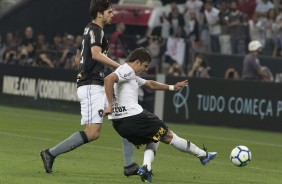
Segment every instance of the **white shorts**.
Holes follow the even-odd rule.
[[[81,108],[81,117],[82,115],[81,121],[81,125],[84,125],[94,123],[102,123],[103,119],[103,114],[104,108],[107,104],[106,98],[104,90],[104,87],[99,85],[84,85],[86,86],[82,86],[78,87],[77,92],[78,98],[80,102]]]

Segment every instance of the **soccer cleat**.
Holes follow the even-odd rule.
[[[148,165],[145,165],[143,166],[139,169],[137,173],[138,173],[138,175],[142,178],[140,179],[144,182],[152,183],[152,175],[153,175],[152,171],[148,171],[147,166]]]
[[[40,155],[42,159],[46,173],[50,173],[52,172],[52,168],[55,158],[55,157],[51,155],[48,149],[46,150],[44,150],[40,152]]]
[[[207,152],[207,147],[206,149],[204,145],[203,144],[203,149],[206,153],[206,156],[200,157],[200,162],[204,165],[205,165],[211,160],[216,157],[217,157],[218,153],[217,155],[217,152]]]
[[[128,166],[124,167],[124,174],[125,176],[138,175],[138,173],[137,173],[140,167],[134,162],[134,163]]]

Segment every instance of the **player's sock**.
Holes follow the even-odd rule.
[[[148,172],[149,171],[151,171],[151,163],[153,162],[155,155],[154,156],[154,151],[151,149],[146,149],[144,152],[144,156],[143,165],[147,165]]]
[[[125,138],[121,138],[122,140],[123,155],[124,161],[124,166],[126,167],[133,164],[134,163],[133,154],[134,149],[134,145],[131,143],[126,139]]]
[[[148,144],[147,143],[144,153],[143,166],[146,165],[147,165],[147,169],[150,171],[152,170],[151,165],[151,164],[153,161],[156,154],[156,152],[160,142],[152,142]]]
[[[49,149],[50,154],[56,157],[57,156],[63,153],[69,152],[70,151],[86,143],[88,143],[88,139],[84,131],[80,131],[73,134],[68,138],[63,141],[55,146],[55,147]]]
[[[170,144],[176,148],[177,149],[181,151],[190,153],[195,156],[200,157],[207,155],[205,154],[207,153],[203,150],[197,147],[196,145],[189,141],[179,137],[174,133],[173,134],[173,138]]]

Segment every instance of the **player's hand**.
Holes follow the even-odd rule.
[[[188,84],[188,80],[183,80],[185,81],[177,82],[174,86],[174,91],[177,91],[183,87],[187,86]]]
[[[112,113],[112,106],[108,106],[104,108],[104,114],[102,115],[106,116]]]

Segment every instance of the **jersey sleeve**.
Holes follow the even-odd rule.
[[[138,82],[139,87],[144,85],[146,82],[146,80],[140,77],[136,76],[137,84]]]
[[[251,64],[257,73],[258,73],[261,67],[259,60],[257,58],[254,60],[253,61]]]
[[[96,46],[98,46],[102,47],[102,40],[103,42],[104,33],[102,29],[98,28],[93,28],[95,29],[91,29],[89,32],[90,40],[90,45],[91,47]]]
[[[117,83],[124,82],[125,82],[134,78],[135,76],[133,69],[129,67],[124,66],[126,65],[121,65],[123,66],[118,67],[114,73],[116,73],[119,79],[119,82]]]

